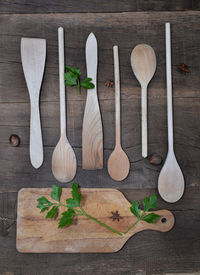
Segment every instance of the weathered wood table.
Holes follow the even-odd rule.
[[[0,154],[0,274],[38,274],[133,274],[196,273],[200,272],[200,205],[199,201],[200,193],[200,16],[200,1],[136,1],[126,0],[122,1],[112,0],[77,1],[73,0],[47,1],[34,0],[26,1],[6,1],[0,0]],[[170,232],[164,233],[147,231],[135,235],[117,254],[21,254],[17,252],[15,244],[16,238],[16,210],[18,189],[25,187],[49,187],[56,183],[51,172],[51,155],[59,136],[59,102],[57,36],[57,28],[62,25],[65,29],[65,43],[66,65],[79,66],[86,76],[84,47],[88,34],[93,30],[98,40],[99,52],[98,92],[102,114],[104,133],[104,169],[97,171],[86,171],[81,168],[81,141],[82,121],[86,95],[86,90],[80,96],[74,88],[67,88],[67,126],[69,139],[74,148],[78,161],[78,171],[75,180],[81,187],[112,187],[120,189],[129,200],[140,199],[147,195],[157,192],[157,180],[161,166],[152,166],[147,159],[142,159],[140,137],[140,87],[132,72],[130,64],[130,52],[137,43],[149,43],[155,50],[157,57],[157,68],[155,76],[149,87],[148,98],[149,154],[156,153],[165,158],[167,150],[167,130],[165,72],[165,41],[164,24],[167,20],[172,23],[172,49],[175,141],[175,153],[185,175],[186,189],[183,198],[175,204],[167,204],[159,198],[159,208],[172,210],[176,218],[176,225]],[[36,171],[31,165],[29,159],[29,99],[21,65],[20,50],[20,37],[37,37],[47,39],[47,62],[41,94],[41,112],[45,159],[42,167]],[[108,80],[113,80],[113,60],[112,47],[116,43],[119,47],[120,54],[122,113],[122,142],[131,162],[130,176],[120,184],[111,180],[107,172],[106,163],[114,145],[114,88],[108,88],[103,84]],[[12,147],[9,143],[10,134],[18,134],[22,142],[19,147]],[[181,62],[190,66],[191,74],[181,74],[176,68]]]

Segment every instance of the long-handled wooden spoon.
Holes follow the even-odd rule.
[[[142,155],[144,158],[147,157],[148,153],[147,144],[148,144],[147,129],[147,87],[155,72],[156,68],[156,57],[153,48],[148,45],[144,44],[141,44],[136,46],[133,50],[131,54],[131,63],[132,69],[135,75],[141,86],[141,117],[142,139]]]
[[[121,145],[120,126],[120,86],[119,65],[118,46],[114,46],[113,48],[114,64],[115,85],[115,110],[116,130],[116,143],[114,151],[113,151],[108,160],[108,170],[109,174],[114,180],[119,181],[125,179],[128,175],[130,168],[130,163],[128,158],[126,154],[122,149]]]
[[[158,181],[158,190],[161,196],[165,201],[172,203],[178,201],[182,197],[184,190],[184,178],[181,170],[177,161],[174,153],[173,138],[173,119],[172,96],[172,86],[171,63],[171,42],[170,27],[170,23],[166,23],[165,27],[166,43],[166,67],[167,89],[167,104],[168,126],[168,152],[167,157],[160,173]]]
[[[66,123],[65,94],[64,71],[64,31],[61,26],[58,30],[58,35],[59,57],[59,74],[60,96],[60,135],[61,133],[60,139],[57,145],[54,150],[52,158],[52,170],[53,174],[58,181],[63,182],[67,182],[71,181],[74,177],[76,173],[77,164],[75,154],[67,138],[66,133]]]
[[[29,93],[31,107],[30,118],[30,148],[29,146],[31,163],[35,168],[39,168],[43,162],[43,148],[41,126],[40,120],[39,103],[40,89],[44,72],[45,63],[46,57],[46,39],[30,38],[21,38],[21,56],[23,69]]]

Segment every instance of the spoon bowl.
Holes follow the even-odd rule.
[[[75,154],[71,146],[66,137],[61,136],[61,137],[59,141],[54,150],[52,157],[52,171],[54,176],[58,181],[63,183],[71,181],[74,177],[76,173],[76,166],[77,166]]]
[[[127,177],[129,173],[130,167],[130,163],[128,158],[126,154],[122,149],[120,145],[116,145],[114,150],[111,154],[108,160],[108,171],[110,176],[117,181],[121,181]]]
[[[147,86],[154,74],[156,69],[156,58],[155,53],[152,47],[146,44],[138,44],[133,50],[131,54],[131,63],[132,69],[135,75],[141,86]]]
[[[165,199],[165,201],[172,203],[173,203],[179,200],[182,196],[184,192],[184,178],[181,170],[179,165],[173,152],[169,152],[163,167],[161,170],[158,180],[158,190],[161,197]]]

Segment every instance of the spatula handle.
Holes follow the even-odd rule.
[[[142,140],[142,155],[145,159],[147,156],[148,152],[147,146],[148,142],[147,131],[147,86],[142,86],[141,89],[141,124],[142,132],[141,130]]]
[[[171,64],[171,38],[170,27],[170,23],[166,23],[165,25],[165,29],[166,47],[166,69],[167,87],[167,107],[168,125],[168,147],[169,151],[173,151],[173,117],[172,98],[172,83]]]
[[[121,141],[120,132],[120,83],[119,66],[119,59],[118,50],[118,46],[114,46],[113,49],[114,65],[114,69],[115,87],[115,114],[116,132],[116,145],[120,145]]]
[[[42,136],[40,119],[39,106],[39,96],[38,99],[32,100],[31,101],[31,105],[30,124],[30,148],[29,146],[30,152],[30,159],[33,166],[33,167],[38,168],[42,165],[43,159],[43,151]]]
[[[65,90],[64,71],[64,29],[61,27],[59,27],[58,30],[58,40],[59,58],[59,79],[60,97],[60,127],[61,135],[66,135],[66,119],[65,94]]]

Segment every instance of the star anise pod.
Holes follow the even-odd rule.
[[[117,220],[119,223],[120,219],[123,219],[123,217],[121,217],[117,209],[115,212],[111,211],[112,215],[110,218],[114,221]]]

